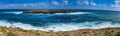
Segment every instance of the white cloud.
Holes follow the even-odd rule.
[[[48,4],[44,2],[36,5],[39,5],[47,7],[48,5]]]
[[[83,3],[79,0],[77,0],[77,4],[81,4]]]
[[[94,2],[89,3],[94,6],[96,6],[98,5]]]
[[[33,4],[28,4],[31,6],[36,6]]]
[[[1,6],[0,7],[5,8],[25,8],[38,7],[42,7],[40,8],[44,7],[48,7],[50,5],[45,2],[40,2],[38,3],[29,3],[17,4],[5,4]]]
[[[53,1],[52,4],[56,5],[60,5],[59,4],[57,1]]]
[[[114,0],[115,4],[111,4],[111,7],[120,8],[120,0],[115,0],[115,2]]]
[[[89,3],[89,1],[86,0],[82,2],[85,4],[86,5],[90,4]]]
[[[77,4],[89,5],[96,6],[97,4],[95,2],[86,0],[77,0]]]
[[[24,8],[25,7],[29,4],[23,4]]]
[[[63,3],[66,5],[68,5],[69,0],[68,2],[68,0],[63,0]]]
[[[56,6],[62,7],[66,5],[71,5],[75,6],[71,1],[67,0],[62,0],[62,2],[56,1],[57,0],[52,0],[51,4],[50,2],[49,4],[50,1],[41,2],[35,3],[29,3],[17,4],[7,4],[4,6],[12,7],[16,7],[14,8],[19,7],[24,7],[22,8],[27,7],[43,7]],[[78,0],[76,1],[75,1],[78,6],[80,5],[93,6],[99,6],[97,7],[105,6],[109,6],[106,4],[99,4],[93,1],[94,0],[87,1],[89,0]],[[119,0],[115,0],[115,4],[110,5],[113,7],[120,8],[120,1]]]
[[[14,4],[7,4],[10,6],[14,7],[16,5]]]

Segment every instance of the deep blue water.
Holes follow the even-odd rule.
[[[1,26],[13,25],[17,27],[23,27],[21,28],[29,26],[27,27],[32,27],[28,29],[34,29],[38,28],[36,29],[40,29],[55,30],[62,31],[62,28],[63,30],[64,28],[63,32],[65,30],[74,30],[79,29],[83,28],[81,29],[88,28],[97,28],[112,27],[120,27],[120,23],[119,25],[120,21],[120,12],[110,12],[104,11],[106,12],[102,11],[96,11],[84,12],[70,13],[61,13],[47,14],[27,14],[22,12],[24,11],[3,11],[5,12],[0,12],[0,25],[1,23],[0,27]],[[14,24],[19,24],[17,23],[21,23],[20,25],[16,25]],[[31,28],[34,27],[35,27],[35,28]],[[41,27],[39,28],[36,27]],[[23,26],[20,26],[21,25]]]

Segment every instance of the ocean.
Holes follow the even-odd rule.
[[[50,30],[57,31],[68,31],[82,29],[88,29],[86,28],[93,29],[107,28],[110,27],[120,27],[120,12],[110,11],[112,12],[108,11],[98,11],[100,10],[94,11],[82,12],[80,11],[72,13],[61,13],[47,14],[40,13],[38,14],[34,14],[22,13],[25,11],[18,11],[20,10],[14,11],[7,11],[3,10],[5,11],[0,11],[0,26],[15,27],[17,27],[28,30],[41,30],[46,31]]]

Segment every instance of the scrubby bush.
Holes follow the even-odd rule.
[[[120,36],[120,32],[119,32],[114,36]]]
[[[9,32],[8,31],[7,36],[17,36],[17,35],[11,32]]]

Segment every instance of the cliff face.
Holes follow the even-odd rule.
[[[0,36],[120,36],[120,28],[111,28],[97,29],[84,29],[71,31],[65,31],[53,32],[52,30],[48,32],[44,31],[36,30],[25,30],[18,28],[10,28],[4,27],[0,27]]]

